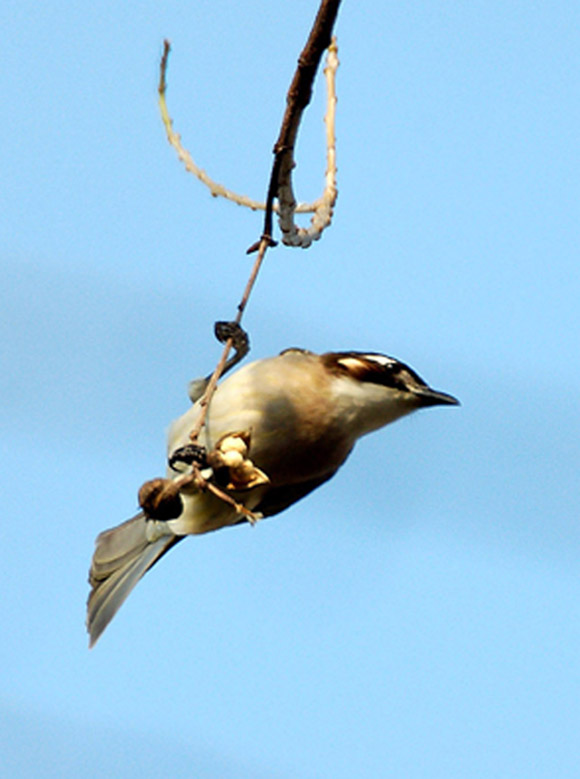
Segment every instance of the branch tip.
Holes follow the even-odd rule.
[[[171,50],[171,45],[169,39],[164,39],[163,52],[160,64],[160,78],[158,88],[159,96],[163,96],[166,90],[166,73],[169,55]]]

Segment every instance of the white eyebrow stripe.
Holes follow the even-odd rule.
[[[357,358],[351,357],[344,357],[337,360],[337,363],[343,366],[348,369],[352,369],[355,370],[360,369],[362,365],[361,361]]]
[[[397,360],[383,355],[359,354],[361,355],[345,355],[337,360],[337,364],[341,365],[348,370],[356,374],[362,371],[368,372],[373,370],[373,366],[378,366],[378,368],[384,368],[388,366],[393,366],[399,364]]]
[[[382,366],[392,365],[398,361],[385,355],[375,354],[366,354],[361,356],[369,361],[374,362]]]

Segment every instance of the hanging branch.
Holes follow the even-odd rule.
[[[335,173],[334,115],[336,100],[334,89],[334,76],[337,67],[336,44],[332,39],[332,32],[341,0],[322,0],[308,39],[298,61],[298,66],[287,94],[287,104],[278,138],[274,146],[274,158],[265,206],[264,228],[261,238],[248,251],[258,253],[243,294],[233,324],[239,326],[267,249],[276,245],[272,235],[272,216],[275,209],[274,200],[279,202],[280,225],[286,244],[306,247],[320,236],[323,228],[329,224],[336,196]],[[311,98],[314,79],[324,50],[330,47],[329,60],[326,72],[329,95],[328,111],[325,119],[327,131],[327,167],[325,192],[316,204],[312,225],[309,229],[298,228],[294,223],[293,215],[298,210],[293,193],[291,173],[295,165],[294,149],[302,115]],[[148,516],[154,517],[148,507],[154,504],[156,514],[160,509],[161,496],[167,489],[171,493],[191,485],[212,491],[217,496],[235,506],[236,510],[252,522],[260,518],[233,500],[228,494],[204,478],[200,464],[194,459],[191,472],[173,480],[173,489],[167,484],[168,480],[158,479],[145,483],[139,493],[148,497],[139,501]],[[214,196],[222,195],[251,208],[261,208],[255,201],[242,202],[235,194],[215,183],[196,166],[188,152],[182,146],[179,136],[174,132],[165,102],[167,61],[170,49],[169,41],[165,41],[160,70],[159,101],[162,117],[169,141],[188,170],[195,173],[209,188]],[[195,446],[205,421],[209,404],[228,359],[234,340],[233,336],[227,339],[220,359],[206,386],[200,401],[200,413],[189,438]]]
[[[300,232],[293,222],[293,216],[296,206],[292,188],[291,178],[292,170],[295,166],[294,149],[298,131],[303,112],[310,102],[313,82],[324,50],[331,46],[332,32],[341,0],[322,0],[312,29],[306,44],[298,60],[298,66],[287,94],[287,106],[282,122],[280,133],[273,150],[275,156],[269,185],[263,235],[272,235],[272,206],[274,198],[278,197],[280,210],[280,226],[291,242]]]
[[[320,238],[324,229],[330,225],[337,196],[336,179],[336,150],[335,127],[336,106],[335,75],[338,65],[336,37],[333,37],[328,50],[327,62],[324,72],[326,78],[328,101],[327,112],[324,119],[326,127],[327,165],[325,177],[326,185],[322,196],[314,204],[314,214],[309,228],[299,228],[294,224],[293,215],[301,209],[295,202],[292,189],[291,176],[292,165],[289,170],[288,181],[280,180],[278,193],[279,209],[279,225],[283,235],[282,241],[286,245],[308,248],[312,242]]]
[[[284,217],[280,219],[280,226],[283,233],[283,241],[286,245],[308,247],[313,240],[318,240],[322,232],[330,223],[337,195],[336,182],[336,158],[335,135],[336,92],[335,83],[338,62],[336,38],[332,38],[329,43],[327,64],[324,70],[327,87],[327,112],[325,116],[327,154],[326,185],[321,197],[311,203],[296,203],[292,190],[291,177],[292,164],[279,183],[285,190],[276,195],[284,204]],[[266,210],[268,204],[237,193],[215,181],[195,163],[189,151],[182,146],[180,134],[176,133],[168,110],[166,98],[167,85],[166,78],[169,54],[171,49],[169,40],[165,40],[160,66],[159,97],[159,109],[168,140],[187,170],[198,178],[209,190],[212,197],[220,197],[253,210]],[[310,38],[299,60],[299,68],[288,93],[287,102],[295,85],[302,60],[308,62],[313,55],[318,56],[314,76],[321,56],[310,44]],[[315,213],[307,230],[293,226],[292,213]],[[310,99],[310,93],[306,102],[300,108],[294,135],[294,140],[302,113]],[[281,213],[281,208],[278,203],[272,202],[271,207],[274,212]],[[340,0],[338,0],[332,21],[334,23]],[[319,18],[324,8],[324,2],[319,12]],[[318,20],[318,16],[312,31],[314,33]],[[277,146],[282,138],[282,131]]]
[[[159,98],[159,107],[163,124],[165,128],[168,141],[175,150],[180,160],[184,165],[187,171],[193,174],[210,190],[210,194],[214,197],[222,197],[239,205],[247,207],[253,210],[265,210],[265,204],[230,190],[214,180],[201,168],[196,164],[188,150],[183,147],[180,135],[173,130],[173,123],[168,111],[166,99],[166,75],[169,55],[171,50],[170,42],[166,39],[160,64],[160,79],[158,88]],[[301,207],[307,212],[313,210],[312,206],[305,205]]]
[[[160,64],[160,79],[158,87],[159,99],[159,109],[169,144],[174,148],[179,159],[183,164],[186,170],[200,180],[209,190],[212,197],[221,197],[234,203],[251,209],[264,211],[266,207],[265,201],[258,201],[248,196],[233,191],[215,181],[200,167],[195,163],[190,152],[182,145],[181,136],[173,129],[173,122],[169,114],[166,98],[167,86],[166,77],[169,57],[171,46],[169,41],[165,39],[163,52]],[[299,203],[296,207],[296,213],[313,213],[319,205],[321,198],[311,203]],[[273,206],[274,211],[278,212],[278,206],[275,202]],[[331,89],[334,95],[334,83]],[[338,64],[337,60],[335,71]]]

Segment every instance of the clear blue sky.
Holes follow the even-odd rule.
[[[94,651],[89,652],[83,624],[88,566],[96,533],[134,513],[138,486],[164,469],[164,429],[187,408],[186,383],[212,368],[220,351],[211,334],[214,320],[232,317],[250,266],[244,250],[260,235],[262,217],[213,198],[183,171],[165,140],[156,105],[157,68],[164,36],[173,42],[168,99],[177,129],[200,164],[220,181],[259,198],[264,192],[288,84],[317,2],[40,2],[5,0],[0,15],[3,28],[0,220],[0,471],[2,475],[2,574],[0,672],[0,774],[11,777],[252,777],[282,779],[377,777],[446,779],[576,777],[580,752],[580,424],[579,101],[580,8],[577,2],[344,2],[337,26],[340,50],[338,136],[339,196],[333,228],[308,252],[279,248],[270,253],[246,316],[255,358],[289,347],[379,350],[407,361],[434,386],[459,396],[462,408],[428,410],[362,441],[339,476],[310,497],[271,521],[186,540],[142,581]],[[321,83],[300,137],[296,189],[303,200],[318,195],[323,177]]]

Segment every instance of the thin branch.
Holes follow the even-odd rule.
[[[197,166],[190,154],[182,145],[180,135],[174,131],[172,120],[169,114],[166,102],[166,74],[169,55],[171,48],[170,43],[166,38],[160,65],[160,78],[158,87],[160,112],[168,140],[175,150],[180,160],[184,165],[187,171],[193,174],[208,187],[212,196],[216,197],[220,196],[239,204],[255,210],[263,209],[264,205],[245,196],[233,192],[211,179],[204,170]]]
[[[139,503],[146,516],[150,519],[162,520],[166,521],[178,517],[183,510],[183,505],[180,495],[181,490],[194,490],[198,492],[208,491],[233,507],[237,514],[244,516],[253,526],[263,515],[250,510],[236,500],[228,493],[204,477],[199,468],[195,468],[190,472],[172,479],[162,478],[154,479],[144,483],[139,491]]]
[[[204,424],[207,414],[208,406],[227,361],[228,356],[233,344],[233,339],[229,338],[226,342],[220,359],[212,375],[200,401],[200,414],[193,429],[190,433],[190,439],[195,443]],[[259,244],[259,250],[247,283],[241,300],[237,308],[237,314],[235,320],[236,325],[240,323],[251,293],[267,250],[272,243],[271,239],[263,237]]]
[[[296,204],[292,189],[291,172],[295,165],[294,149],[301,118],[312,96],[312,85],[324,51],[331,45],[332,32],[340,4],[340,0],[322,0],[321,4],[307,42],[298,59],[298,66],[287,94],[287,105],[278,139],[274,147],[275,156],[271,176],[267,204],[273,194],[279,199],[280,209],[280,221],[284,223],[286,234],[292,242],[299,229],[293,224],[293,214],[296,208]],[[263,235],[272,236],[272,210],[266,210]],[[282,192],[286,195],[283,199]]]
[[[220,359],[212,375],[200,401],[200,412],[194,426],[189,435],[191,442],[196,443],[207,416],[209,405],[227,361],[229,353],[233,345],[233,339],[229,338],[226,342]],[[191,480],[203,488],[207,488],[215,495],[234,507],[237,513],[243,515],[253,526],[259,517],[212,483],[203,478],[200,467],[195,461],[192,465]],[[241,300],[239,304],[235,321],[239,325],[267,250],[273,243],[269,238],[264,236],[260,241],[258,253]]]
[[[298,210],[294,197],[292,183],[292,173],[295,163],[293,159],[288,164],[281,166],[278,191],[279,211],[279,226],[283,236],[282,241],[285,245],[308,248],[312,242],[320,238],[324,229],[330,225],[337,196],[336,179],[336,148],[335,127],[336,105],[335,75],[339,64],[336,40],[334,36],[328,49],[327,63],[324,72],[326,79],[328,100],[325,118],[327,155],[326,184],[323,194],[316,203],[314,215],[309,228],[299,228],[294,221],[294,215]]]
[[[169,41],[165,39],[163,52],[160,64],[160,76],[158,88],[160,114],[166,133],[168,141],[175,150],[179,159],[187,171],[197,177],[209,190],[212,197],[222,197],[238,205],[246,207],[252,210],[266,210],[266,204],[228,189],[221,184],[215,181],[201,168],[196,164],[188,150],[181,144],[181,136],[173,129],[173,122],[169,114],[166,98],[167,84],[166,78],[168,62],[171,46]],[[301,203],[296,206],[296,213],[314,213],[321,199],[310,203]],[[278,212],[278,206],[274,203],[274,210]]]
[[[186,474],[174,480],[173,485],[179,489],[187,488],[193,485],[201,491],[207,490],[219,498],[233,507],[237,514],[245,517],[250,524],[255,525],[262,516],[248,509],[237,501],[230,495],[213,483],[203,477],[197,464],[193,469],[191,474]]]

